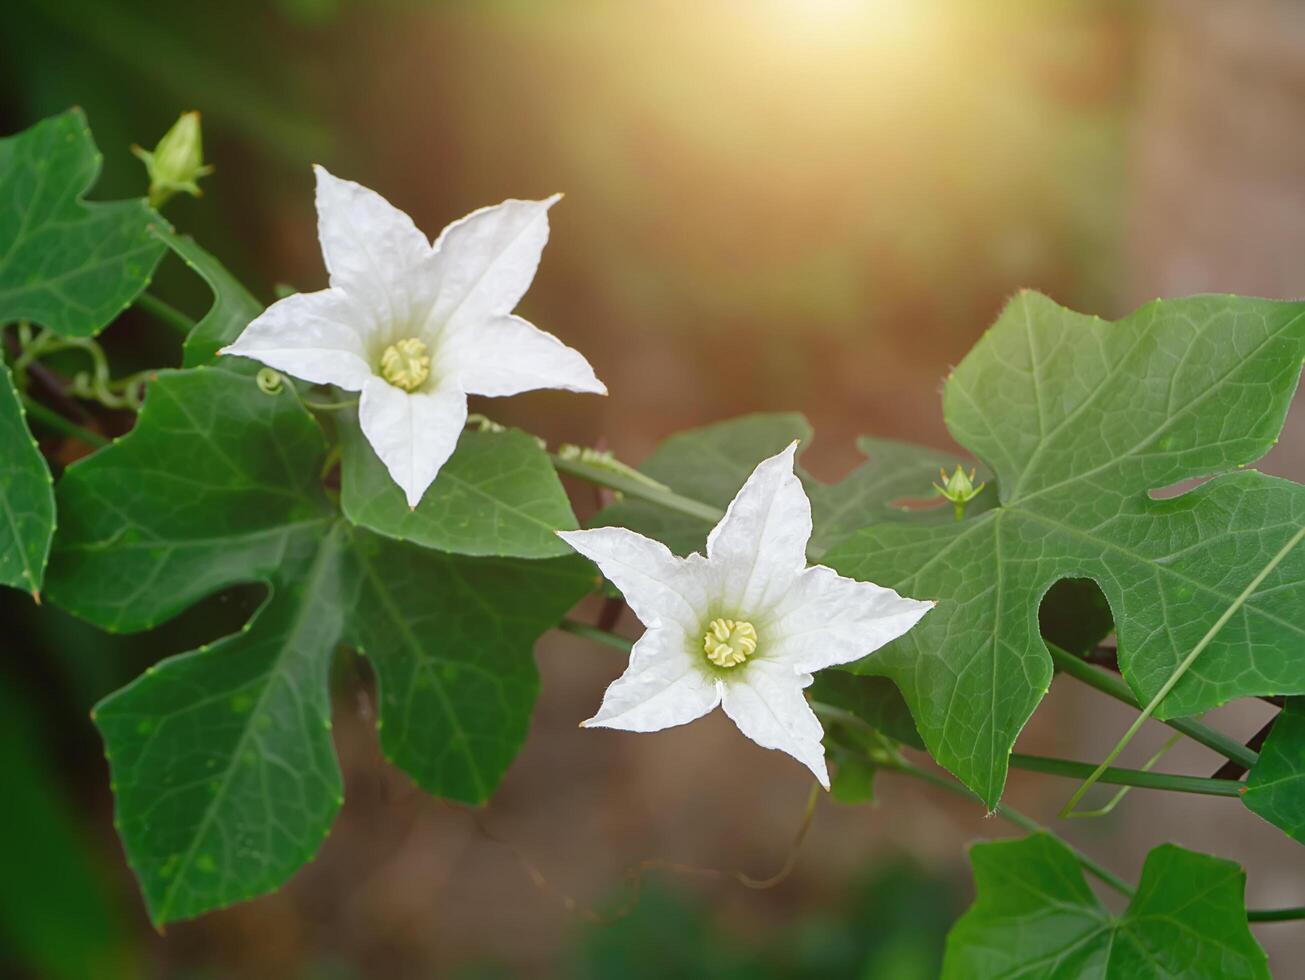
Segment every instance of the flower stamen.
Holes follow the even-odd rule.
[[[430,375],[431,361],[427,345],[418,338],[410,337],[401,340],[387,347],[381,355],[380,364],[381,375],[388,383],[408,392],[412,392],[422,385]]]
[[[704,649],[707,659],[717,667],[728,668],[740,665],[756,651],[758,636],[756,629],[750,622],[718,618],[710,623],[704,637]]]

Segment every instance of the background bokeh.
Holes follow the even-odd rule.
[[[1291,0],[1151,0],[483,0],[479,2],[12,0],[0,6],[0,132],[10,133],[75,103],[85,108],[105,159],[98,197],[143,195],[146,180],[128,145],[152,145],[183,109],[203,112],[207,158],[218,167],[201,200],[176,199],[166,212],[268,300],[281,283],[312,290],[325,282],[313,230],[310,162],[377,188],[429,232],[481,204],[565,191],[525,315],[586,353],[614,394],[605,400],[541,392],[491,406],[492,415],[554,439],[605,445],[633,463],[670,432],[754,410],[801,409],[816,426],[806,465],[833,480],[856,464],[853,436],[865,433],[949,446],[937,399],[941,382],[1017,288],[1032,286],[1075,308],[1113,317],[1152,297],[1224,290],[1289,298],[1305,290],[1305,8]],[[530,741],[491,805],[475,813],[427,798],[379,760],[363,668],[341,658],[336,731],[349,789],[344,812],[320,856],[281,893],[153,935],[112,833],[106,769],[87,709],[153,661],[235,627],[258,599],[237,589],[146,638],[106,637],[7,591],[0,599],[6,630],[0,673],[1,970],[34,976],[215,977],[933,977],[946,928],[970,898],[963,844],[1010,830],[957,802],[883,776],[874,808],[821,803],[793,875],[765,892],[709,875],[651,875],[631,913],[611,924],[590,922],[583,911],[631,906],[624,870],[646,857],[766,875],[783,862],[801,819],[809,780],[791,761],[753,746],[717,717],[654,737],[578,731],[620,660],[573,637],[548,636],[537,653],[545,682]],[[1129,878],[1150,846],[1169,839],[1246,863],[1252,905],[1305,902],[1305,865],[1296,846],[1235,804],[1134,793],[1107,819],[1071,824],[1067,835]],[[1026,749],[1095,760],[1128,724],[1119,706],[1058,684],[1020,743]],[[175,356],[174,340],[127,316],[106,337],[120,363],[154,364]],[[1071,785],[1016,772],[1009,792],[1027,810],[1050,819]],[[1305,477],[1305,440],[1298,411],[1265,468]],[[157,289],[196,314],[206,298],[178,262],[167,259]],[[1256,927],[1278,967],[1301,945],[1298,925]],[[1267,716],[1254,705],[1220,713],[1216,722],[1247,738]],[[1169,756],[1174,770],[1208,774],[1218,763],[1196,747]],[[1154,730],[1134,751],[1143,759],[1164,737]]]

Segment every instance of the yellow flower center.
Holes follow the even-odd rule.
[[[717,667],[730,668],[742,663],[756,651],[758,636],[755,627],[749,622],[718,618],[710,623],[704,637],[704,650],[708,660]]]
[[[387,347],[381,355],[380,364],[381,375],[388,383],[408,392],[414,391],[424,383],[430,375],[431,361],[427,345],[416,337],[403,339]]]

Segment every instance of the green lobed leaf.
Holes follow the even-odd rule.
[[[343,465],[341,506],[349,521],[388,536],[441,551],[470,555],[539,558],[566,555],[571,550],[554,532],[577,527],[567,496],[546,452],[532,437],[515,429],[497,433],[464,430],[454,452],[415,510],[409,508],[404,496],[361,433],[354,416],[339,425]]]
[[[117,804],[116,824],[156,924],[196,915],[275,889],[316,852],[343,800],[342,780],[331,741],[328,682],[331,650],[342,629],[341,587],[344,528],[337,528],[319,540],[303,537],[290,543],[267,601],[241,633],[163,662],[98,705],[93,716],[105,742]]]
[[[558,621],[593,585],[593,567],[577,557],[540,561],[489,558],[465,559],[407,547],[362,531],[363,544],[355,549],[359,578],[358,608],[366,612],[353,616],[348,640],[372,660],[377,674],[381,715],[380,736],[383,754],[429,792],[471,803],[486,801],[525,740],[539,684],[536,666],[528,652],[541,632]]]
[[[327,445],[320,430],[288,389],[271,396],[260,393],[253,380],[210,368],[163,372],[152,383],[135,429],[109,447],[70,466],[59,483],[57,497],[62,518],[47,578],[50,598],[65,609],[110,631],[148,630],[218,589],[243,581],[279,582],[282,560],[304,540],[319,541],[335,515],[316,477]]]
[[[1244,904],[1245,874],[1237,864],[1167,844],[1153,849],[1146,859],[1137,891],[1122,916],[1111,915],[1091,891],[1071,850],[1049,834],[1035,834],[1025,839],[978,844],[970,850],[977,892],[976,902],[954,926],[947,939],[943,980],[1006,977],[1126,980],[1145,976],[1221,980],[1269,977],[1266,957],[1249,931]]]
[[[332,654],[341,641],[363,644],[377,665],[383,693],[379,725],[387,754],[430,791],[478,803],[491,793],[523,739],[537,686],[530,647],[592,585],[592,572],[578,559],[532,564],[437,555],[354,528],[337,515],[318,481],[326,446],[321,430],[288,388],[270,397],[242,374],[207,367],[158,374],[133,432],[69,469],[58,488],[64,518],[47,576],[50,597],[107,630],[148,629],[219,589],[239,583],[263,583],[269,597],[240,633],[163,662],[98,706],[95,715],[112,769],[120,834],[156,924],[191,916],[275,889],[317,851],[341,802],[341,784],[330,736],[328,682]]]
[[[17,135],[0,140],[0,323],[29,319],[65,336],[93,336],[106,326],[146,288],[165,245],[149,232],[167,224],[140,199],[112,202],[87,202],[82,199],[98,178],[101,160],[81,109],[73,109],[43,121]]]
[[[1211,296],[1153,303],[1115,324],[1073,313],[1034,293],[1016,297],[946,383],[943,414],[956,440],[990,464],[998,480],[1001,506],[959,524],[930,527],[884,524],[855,533],[829,555],[828,562],[844,574],[884,584],[912,597],[942,600],[920,625],[855,668],[897,681],[932,754],[992,806],[999,800],[1014,739],[1048,688],[1052,663],[1039,634],[1037,612],[1042,596],[1062,578],[1090,578],[1099,584],[1114,614],[1123,674],[1144,704],[1305,521],[1305,491],[1297,484],[1249,471],[1228,473],[1169,500],[1149,495],[1186,479],[1231,471],[1262,456],[1277,438],[1305,356],[1305,305]],[[1273,569],[1157,709],[1162,719],[1195,714],[1239,696],[1305,692],[1305,670],[1298,653],[1305,631],[1297,616],[1305,593],[1305,548],[1299,548]]]
[[[881,521],[908,520],[934,524],[953,520],[951,507],[910,510],[894,505],[899,500],[922,500],[931,496],[941,468],[951,469],[961,461],[951,455],[909,444],[864,437],[856,445],[870,460],[837,484],[825,484],[799,472],[812,503],[814,529],[810,551],[817,556],[858,528]],[[779,452],[795,439],[809,445],[813,431],[804,417],[794,412],[748,415],[680,433],[667,438],[638,468],[641,472],[686,497],[725,509],[759,462]],[[594,519],[594,525],[621,525],[661,541],[679,555],[702,550],[711,525],[706,522],[642,501],[627,498],[605,509]],[[992,493],[986,492],[969,506],[967,513],[979,513],[992,503]]]
[[[183,347],[183,366],[187,368],[210,364],[217,360],[217,351],[235,340],[248,324],[262,312],[264,307],[215,257],[201,247],[189,236],[183,236],[165,228],[156,228],[153,233],[208,285],[214,296],[213,304],[186,337]]]
[[[1248,808],[1298,841],[1305,843],[1305,697],[1288,698],[1286,704],[1277,717],[1261,749],[1258,761],[1251,770],[1241,799]]]
[[[55,527],[55,501],[50,471],[26,425],[24,412],[7,365],[0,361],[0,513],[0,584],[20,588],[38,597]]]

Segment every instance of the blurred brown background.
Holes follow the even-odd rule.
[[[635,463],[668,433],[753,410],[799,409],[818,432],[806,465],[833,480],[856,464],[852,438],[861,432],[949,446],[937,399],[941,382],[1016,289],[1031,285],[1076,308],[1114,318],[1151,297],[1220,290],[1292,298],[1305,291],[1305,8],[1290,0],[1151,2],[992,0],[767,0],[372,3],[326,0],[174,4],[13,0],[0,15],[0,119],[9,133],[76,102],[86,108],[106,161],[99,197],[144,193],[144,177],[127,144],[152,144],[183,108],[202,110],[212,176],[202,201],[180,200],[167,213],[269,300],[280,281],[310,290],[325,282],[313,231],[311,161],[380,190],[429,233],[483,203],[564,191],[540,274],[521,312],[586,353],[613,393],[607,400],[539,393],[488,407],[496,417],[558,440],[604,444]],[[423,796],[379,760],[366,694],[347,695],[337,707],[349,800],[320,857],[279,894],[152,936],[111,832],[106,776],[83,707],[159,654],[184,649],[181,627],[155,652],[64,624],[29,631],[14,682],[38,691],[50,756],[80,813],[110,899],[110,932],[143,974],[173,977],[659,976],[932,976],[944,928],[969,899],[963,843],[1012,831],[971,808],[883,776],[876,808],[821,803],[794,875],[768,892],[705,877],[661,875],[633,918],[615,927],[589,926],[556,895],[619,906],[625,868],[647,857],[766,874],[781,864],[800,821],[809,778],[790,760],[751,745],[718,717],[650,737],[576,730],[622,665],[614,654],[555,634],[537,652],[545,680],[531,738],[493,803],[476,816]],[[1128,878],[1151,846],[1169,839],[1246,863],[1255,906],[1305,902],[1305,863],[1297,846],[1232,802],[1135,792],[1110,817],[1057,828]],[[1117,705],[1059,682],[1020,744],[1023,749],[1096,760],[1128,725]],[[1073,784],[1014,773],[1011,799],[1049,821]],[[1300,410],[1265,468],[1300,480],[1305,474]],[[1256,927],[1280,975],[1291,976],[1300,925]],[[1208,775],[1218,761],[1197,748],[1171,753],[1165,767]],[[1268,717],[1253,705],[1215,718],[1244,739]],[[198,313],[204,299],[178,268],[163,285]],[[1130,750],[1136,765],[1164,739],[1154,730]]]

